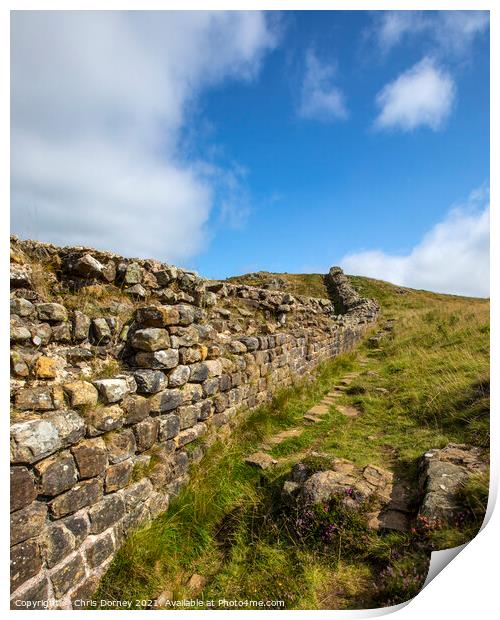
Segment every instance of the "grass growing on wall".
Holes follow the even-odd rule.
[[[282,483],[292,464],[305,458],[312,451],[347,458],[362,466],[371,463],[392,469],[415,484],[417,459],[427,450],[453,442],[487,446],[489,437],[489,301],[433,294],[401,288],[366,278],[351,278],[361,293],[377,298],[382,307],[380,326],[389,318],[396,318],[393,332],[387,333],[374,349],[368,339],[353,353],[323,364],[314,383],[302,383],[277,395],[273,402],[254,411],[228,441],[213,446],[202,462],[195,466],[191,481],[163,516],[129,537],[103,580],[97,598],[151,599],[168,589],[175,600],[191,595],[186,581],[195,572],[209,580],[198,597],[205,601],[222,598],[283,600],[286,608],[357,608],[393,604],[406,600],[418,592],[426,575],[429,547],[443,548],[469,541],[480,525],[487,497],[487,479],[474,479],[462,490],[471,508],[472,517],[461,527],[409,534],[367,534],[363,550],[348,545],[320,548],[300,543],[278,515]],[[361,412],[357,418],[345,418],[333,405],[321,423],[305,426],[301,416],[346,373],[360,371],[338,403],[356,406]],[[244,464],[244,457],[256,449],[263,440],[285,428],[303,428],[303,433],[276,446],[271,453],[280,461],[274,469],[263,472]],[[359,365],[360,358],[368,359],[368,365]]]

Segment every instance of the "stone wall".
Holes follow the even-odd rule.
[[[295,297],[280,291],[204,280],[194,273],[152,260],[125,259],[116,255],[83,248],[65,248],[11,238],[11,588],[13,609],[49,600],[49,607],[72,608],[74,601],[91,597],[99,580],[127,533],[166,510],[170,500],[188,480],[190,462],[201,460],[206,447],[236,428],[237,414],[253,408],[272,398],[275,388],[290,385],[295,378],[314,369],[318,363],[351,349],[378,313],[376,302],[358,298],[352,307],[344,303],[342,315],[336,315],[331,299]],[[339,270],[330,273],[329,290],[354,293]]]

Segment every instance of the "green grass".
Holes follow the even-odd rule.
[[[367,340],[353,353],[321,365],[314,383],[302,383],[278,394],[272,402],[251,413],[227,442],[214,444],[200,463],[194,466],[191,482],[153,524],[129,536],[104,578],[96,598],[151,599],[168,589],[176,599],[191,595],[186,583],[193,572],[202,574],[209,580],[199,596],[205,602],[222,598],[283,600],[286,609],[355,608],[394,604],[415,596],[425,579],[430,549],[457,545],[473,537],[481,522],[487,498],[487,481],[473,478],[462,491],[471,512],[466,522],[437,530],[381,535],[365,531],[361,522],[345,520],[344,538],[327,547],[299,540],[280,510],[280,490],[293,462],[311,458],[311,450],[349,459],[361,466],[371,463],[386,467],[415,484],[417,460],[426,450],[455,442],[487,446],[489,437],[489,302],[404,289],[383,282],[355,277],[351,279],[361,293],[377,298],[382,307],[379,329],[388,318],[396,319],[393,331],[386,333],[375,350]],[[319,424],[304,426],[302,414],[315,404],[349,371],[360,372],[338,402],[357,406],[361,413],[357,418],[345,418],[333,405]],[[302,434],[273,447],[271,454],[280,459],[276,468],[263,472],[246,465],[243,458],[278,431],[302,426]]]

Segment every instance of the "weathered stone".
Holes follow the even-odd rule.
[[[17,423],[11,426],[11,461],[15,463],[32,463],[55,451],[61,446],[61,442],[58,431],[55,425],[51,421],[40,419]]]
[[[195,326],[193,325],[187,327],[170,327],[171,341],[171,346],[177,349],[183,347],[191,347],[194,345],[198,344],[200,338],[199,333]]]
[[[72,273],[87,278],[101,278],[104,268],[103,264],[101,263],[90,254],[85,254],[77,259],[70,267]]]
[[[41,387],[26,388],[21,390],[16,394],[15,403],[17,409],[22,410],[44,411],[51,410],[55,408],[53,397],[53,388],[49,386],[39,386]]]
[[[94,540],[86,550],[86,558],[89,565],[96,568],[101,566],[114,552],[114,543],[111,534],[108,534],[95,540]]]
[[[74,460],[71,454],[67,452],[63,452],[41,461],[35,465],[35,470],[40,479],[40,494],[52,497],[59,494],[68,489],[77,481],[77,473]]]
[[[32,288],[31,273],[31,268],[27,265],[20,265],[10,263],[10,288],[25,288],[29,289]]]
[[[259,343],[258,338],[252,337],[243,337],[238,339],[240,340],[239,341],[245,345],[247,351],[255,351],[259,348]]]
[[[136,284],[127,288],[123,292],[134,299],[146,299],[147,295],[146,289],[140,284]]]
[[[54,322],[55,323],[65,321],[67,321],[68,317],[67,312],[65,307],[60,304],[56,303],[40,303],[36,305],[36,309],[38,317],[41,321],[47,321],[50,323]]]
[[[171,369],[178,365],[179,355],[177,349],[167,349],[165,350],[160,350],[153,352],[143,352],[135,355],[135,361],[137,366],[145,368],[158,369]]]
[[[154,275],[159,286],[162,287],[166,287],[171,282],[177,278],[177,269],[174,267],[167,267],[155,272]]]
[[[169,387],[179,387],[187,383],[190,377],[191,370],[189,366],[185,365],[179,365],[170,372],[168,376]]]
[[[106,319],[101,317],[93,319],[91,325],[91,330],[94,342],[98,345],[103,345],[108,344],[111,340],[112,336],[112,332],[109,324]]]
[[[111,466],[106,470],[105,487],[106,493],[116,491],[124,487],[129,483],[133,469],[133,463],[131,460],[127,460]]]
[[[55,518],[59,518],[77,511],[83,507],[92,505],[102,496],[102,483],[96,479],[83,481],[61,495],[52,500],[49,504],[50,509]]]
[[[139,264],[132,262],[125,266],[119,265],[118,272],[120,276],[125,284],[130,285],[141,284],[143,277],[143,270]]]
[[[192,383],[186,383],[182,390],[182,397],[183,395],[182,403],[185,404],[195,403],[202,399],[203,393],[202,386],[198,384]]]
[[[207,365],[208,362],[200,362],[192,365],[191,367],[190,381],[196,383],[201,383],[206,380],[209,376],[209,368]]]
[[[80,610],[93,609],[93,601],[92,599],[99,586],[100,578],[98,574],[88,576],[86,579],[70,592],[70,597],[73,609]]]
[[[241,342],[238,340],[233,340],[229,345],[229,351],[233,354],[242,354],[246,352],[247,350],[246,345]]]
[[[10,574],[11,592],[15,591],[22,584],[32,577],[38,574],[42,566],[42,560],[40,547],[37,541],[33,540],[27,540],[10,548],[11,565]]]
[[[152,491],[152,485],[149,479],[143,477],[143,479],[129,486],[122,492],[126,510],[129,510],[135,506],[140,502],[144,502],[150,495]]]
[[[137,450],[141,452],[151,448],[157,439],[159,426],[158,420],[153,418],[147,418],[134,426],[134,431],[137,443]]]
[[[198,416],[198,420],[201,421],[208,419],[212,414],[214,406],[212,402],[210,400],[206,400],[199,404],[201,405],[199,409]]]
[[[20,317],[28,317],[34,314],[35,308],[33,304],[29,300],[22,298],[12,298],[10,301],[10,313],[17,315]]]
[[[168,379],[163,372],[154,370],[138,370],[133,373],[133,375],[137,383],[137,392],[145,394],[153,394],[161,391],[167,387],[168,383]]]
[[[22,325],[17,321],[11,320],[10,323],[10,341],[13,343],[22,343],[30,340],[32,336],[30,330],[26,326]]]
[[[10,351],[10,360],[11,372],[19,377],[27,377],[29,374],[29,367],[23,359],[21,355],[16,351]]]
[[[123,426],[125,417],[123,410],[117,405],[113,405],[106,407],[98,407],[90,412],[88,415],[89,421],[96,430],[104,432],[114,430]]]
[[[64,384],[63,388],[69,398],[72,407],[93,406],[97,405],[98,395],[98,391],[91,383],[84,381],[76,381]]]
[[[179,448],[195,440],[204,435],[207,431],[207,426],[203,422],[199,422],[199,423],[192,427],[188,429],[181,431],[177,437],[177,444]]]
[[[179,360],[181,364],[192,364],[201,361],[202,357],[201,348],[199,347],[184,347],[179,349]]]
[[[81,347],[72,347],[64,352],[70,365],[75,365],[81,362],[89,362],[93,359],[93,355],[91,351],[87,348]]]
[[[47,323],[42,323],[32,327],[31,329],[32,343],[37,347],[48,344],[50,342],[52,335],[52,330],[51,326]]]
[[[54,591],[55,597],[61,597],[85,576],[85,567],[83,559],[80,554],[77,554],[69,559],[64,565],[53,570],[50,576]]]
[[[40,502],[34,502],[16,512],[12,512],[10,518],[10,544],[14,545],[27,539],[38,536],[44,527],[47,513],[47,508],[45,504]]]
[[[136,446],[134,434],[131,429],[127,429],[108,433],[104,436],[109,462],[112,464],[117,464],[127,459],[135,453]]]
[[[56,428],[62,447],[65,447],[73,444],[80,440],[85,434],[85,424],[83,419],[73,410],[67,410],[44,416],[44,419],[49,420]]]
[[[43,537],[43,544],[45,559],[49,568],[51,568],[55,566],[71,553],[75,548],[75,539],[72,533],[62,524],[57,523],[48,528]]]
[[[138,329],[133,335],[131,339],[131,344],[134,348],[142,351],[151,352],[167,349],[170,347],[170,339],[168,331],[162,328],[158,328],[150,327],[152,328]]]
[[[121,405],[125,413],[125,424],[132,424],[143,420],[148,417],[150,410],[150,404],[148,399],[142,396],[136,395],[129,395],[122,401]]]
[[[57,342],[62,343],[71,343],[71,329],[69,323],[63,323],[59,325],[54,325],[52,328],[52,339]]]
[[[57,371],[56,361],[52,359],[45,356],[40,356],[37,360],[34,368],[35,376],[39,379],[52,379],[56,377]]]
[[[37,494],[32,476],[27,468],[22,466],[15,466],[10,468],[10,511],[16,511],[31,503],[35,498]]]
[[[327,471],[321,471],[314,474],[306,480],[303,486],[301,495],[305,503],[312,504],[316,504],[329,501],[335,495],[344,491],[346,486],[342,483],[343,475],[341,472]]]
[[[180,428],[180,421],[178,416],[174,414],[167,414],[169,415],[160,416],[159,421],[159,437],[160,441],[164,441],[173,438],[179,434]]]
[[[90,530],[91,534],[97,534],[101,533],[119,521],[125,514],[125,505],[122,497],[116,493],[106,496],[89,510]]]
[[[215,395],[219,390],[219,380],[216,376],[212,378],[208,378],[202,385],[203,393],[203,397],[206,398]]]
[[[176,307],[170,306],[145,306],[137,309],[135,318],[136,318],[137,323],[145,327],[165,327],[171,325],[175,325],[179,324],[179,312]]]
[[[198,421],[198,417],[200,410],[200,404],[190,405],[178,407],[177,414],[179,418],[180,425],[180,429],[183,430],[194,425]]]
[[[176,306],[176,308],[179,314],[179,324],[183,326],[187,326],[193,323],[195,316],[195,311],[193,307],[185,304],[180,304]]]
[[[274,459],[269,455],[265,453],[261,452],[257,452],[245,458],[245,463],[261,469],[267,469],[278,462]]]
[[[87,516],[82,514],[77,513],[69,516],[60,521],[71,533],[73,535],[75,542],[75,547],[80,546],[87,537],[89,533],[89,524]]]
[[[73,337],[75,341],[80,342],[86,340],[88,337],[91,324],[91,321],[89,317],[83,313],[75,309],[73,317]]]
[[[18,590],[11,600],[10,609],[14,610],[19,609],[44,609],[49,598],[49,583],[47,577],[43,576],[41,578]]]
[[[99,395],[105,403],[115,403],[120,401],[130,392],[126,379],[116,378],[111,379],[102,379],[93,381],[93,385],[97,388]]]
[[[151,408],[151,412],[156,413],[163,413],[175,409],[183,403],[183,395],[181,391],[177,389],[167,389],[153,396],[150,400]]]
[[[107,465],[107,457],[106,446],[104,442],[101,438],[83,440],[71,449],[77,465],[79,473],[79,477],[82,479],[92,478],[100,475],[105,469]]]

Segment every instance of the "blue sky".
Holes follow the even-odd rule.
[[[421,288],[486,296],[489,291],[489,15],[481,12],[302,12],[274,13],[139,13],[14,13],[12,27],[12,231],[18,234],[65,244],[86,244],[131,255],[150,256],[193,267],[208,277],[222,277],[250,271],[323,272],[339,262],[351,273],[362,273]]]

